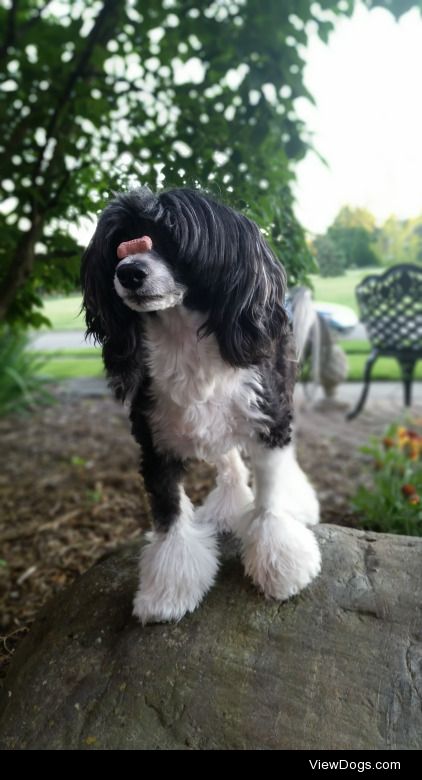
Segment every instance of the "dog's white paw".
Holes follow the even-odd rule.
[[[321,557],[317,542],[313,534],[302,524],[286,513],[276,515],[269,511],[263,511],[258,514],[252,514],[245,519],[241,530],[242,554],[246,574],[250,576],[259,589],[268,597],[283,601],[298,593],[309,584],[320,573]]]
[[[254,497],[252,491],[247,484],[241,482],[234,485],[218,485],[208,496],[203,505],[197,508],[195,512],[195,521],[199,523],[211,524],[220,532],[228,532],[233,531],[237,524],[237,520],[252,505]]]
[[[189,519],[176,523],[167,533],[155,532],[149,535],[149,542],[142,548],[140,564],[140,584],[134,600],[133,614],[144,624],[150,622],[178,621],[187,613],[195,609],[214,582],[218,570],[217,547],[214,532],[207,526],[195,526]]]
[[[141,586],[136,594],[133,604],[133,615],[138,618],[143,625],[148,623],[177,622],[183,618],[187,613],[194,611],[201,601],[207,589],[201,589],[199,585],[190,589],[186,587],[186,583],[182,583],[177,595],[169,590],[164,590],[158,597],[154,589],[148,590]]]

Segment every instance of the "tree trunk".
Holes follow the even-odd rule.
[[[45,218],[40,215],[36,215],[33,219],[31,227],[22,237],[18,244],[5,277],[0,287],[0,322],[4,321],[7,317],[8,312],[20,288],[25,282],[32,271],[35,258],[35,246],[37,242],[41,238]]]

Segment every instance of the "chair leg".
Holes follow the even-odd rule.
[[[398,358],[401,367],[402,379],[404,387],[404,402],[406,407],[411,407],[411,393],[414,369],[417,360],[410,358]]]
[[[375,362],[378,357],[378,351],[374,350],[370,355],[366,362],[363,381],[364,381],[364,384],[361,395],[356,405],[346,416],[346,420],[351,420],[355,418],[361,411],[365,403],[368,393],[369,389],[370,379],[372,368]]]

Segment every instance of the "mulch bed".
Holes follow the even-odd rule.
[[[0,420],[0,670],[5,666],[42,605],[105,554],[124,542],[139,537],[140,527],[149,525],[148,503],[138,473],[138,450],[130,434],[127,413],[110,398],[78,398],[58,394],[57,403],[27,416],[14,416]],[[299,460],[315,484],[321,500],[323,521],[356,526],[358,519],[350,507],[350,498],[364,475],[364,457],[358,450],[371,433],[379,435],[392,417],[392,409],[379,405],[376,411],[366,412],[352,423],[345,423],[343,408],[311,409],[305,406],[298,414],[297,437]],[[201,462],[191,464],[186,482],[187,492],[195,503],[200,502],[210,489],[214,479],[213,469]]]

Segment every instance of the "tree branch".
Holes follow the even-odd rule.
[[[7,22],[4,39],[3,43],[0,48],[0,61],[6,57],[8,48],[14,45],[16,41],[16,18],[18,7],[18,0],[12,0],[12,4],[9,12]]]
[[[83,247],[78,247],[73,250],[59,250],[45,254],[39,255],[39,257],[53,261],[59,259],[65,259],[75,257],[78,253],[82,254]]]
[[[16,19],[18,7],[18,0],[13,0],[10,10],[6,29],[4,42],[0,47],[0,63],[7,57],[7,51],[10,46],[18,46],[21,34],[24,33],[32,27],[38,22],[46,8],[51,4],[52,0],[48,0],[25,22],[24,22],[17,27],[16,23]]]
[[[94,49],[98,44],[106,42],[108,38],[115,34],[115,18],[122,9],[121,0],[105,0],[102,8],[98,15],[94,25],[87,38],[86,43],[78,58],[75,68],[70,74],[62,91],[58,96],[55,109],[46,130],[46,141],[40,151],[33,176],[33,181],[39,175],[46,150],[50,139],[55,137],[66,114],[67,109],[78,81],[86,75],[86,71]]]
[[[70,170],[66,170],[63,177],[61,181],[51,198],[47,202],[46,210],[50,210],[56,206],[59,202],[61,196],[63,192],[71,178],[71,176],[77,173],[86,168],[90,167],[91,163],[90,161],[87,161]]]
[[[26,280],[32,269],[35,257],[35,245],[41,236],[45,217],[38,214],[33,214],[32,223],[30,228],[27,232],[23,234],[17,246],[12,258],[7,272],[0,287],[0,321],[5,319],[8,311],[15,298],[17,292]]]
[[[21,26],[21,31],[25,31],[31,28],[41,17],[43,13],[49,5],[51,5],[52,0],[46,0],[42,6],[38,8],[35,14],[31,17]]]
[[[0,156],[0,160],[8,162],[11,156],[21,143],[21,142],[24,137],[26,132],[34,123],[36,114],[34,113],[35,109],[32,108],[31,112],[25,117],[18,122],[11,132],[9,139],[5,142],[3,151]]]

